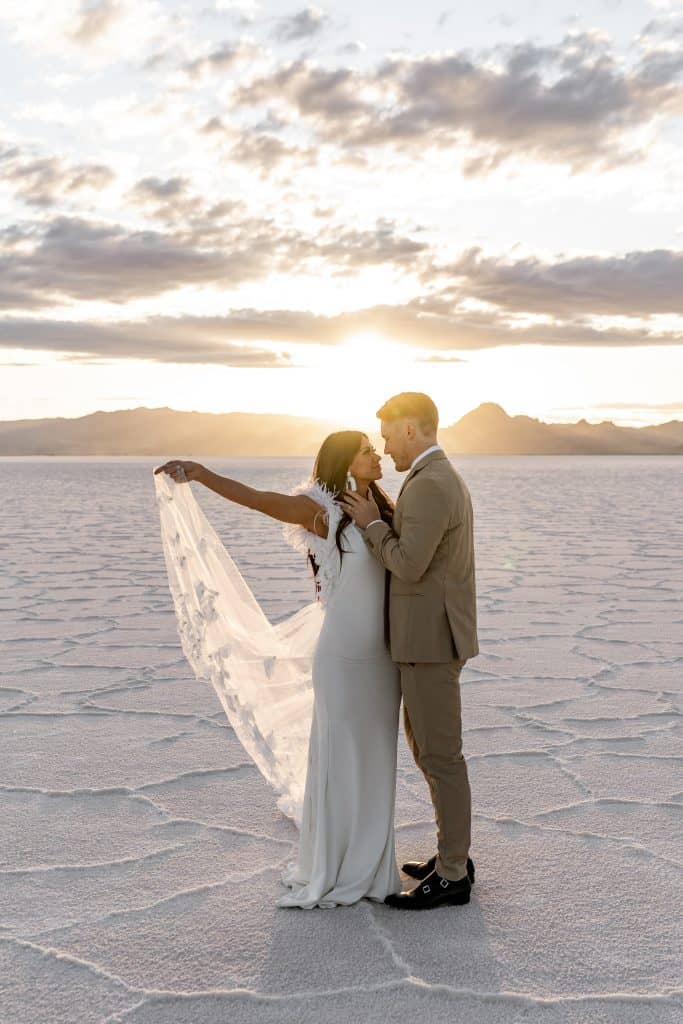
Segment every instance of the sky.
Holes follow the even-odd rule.
[[[485,401],[548,421],[607,420],[635,426],[683,418],[683,0],[517,0],[513,3],[339,2],[325,6],[250,0],[4,0],[0,6],[0,420],[76,415],[142,406],[218,412],[273,412],[320,417],[365,430],[375,426],[374,411],[389,395],[404,390],[428,391],[448,424]]]

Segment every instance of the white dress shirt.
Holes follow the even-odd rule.
[[[434,444],[416,456],[412,462],[408,472],[411,472],[412,470],[418,462],[433,452],[442,450],[440,444]],[[365,529],[377,522],[383,522],[383,519],[377,519],[366,525]]]
[[[429,454],[433,452],[441,450],[441,446],[438,444],[434,444],[416,456],[414,460],[413,460],[409,469],[409,473],[414,468],[417,463]]]

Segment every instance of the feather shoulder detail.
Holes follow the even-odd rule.
[[[334,493],[318,480],[310,479],[303,481],[290,491],[291,495],[305,494],[326,510],[328,518],[328,534],[326,538],[321,537],[298,524],[283,524],[283,536],[287,544],[297,551],[305,555],[312,554],[318,566],[317,581],[319,585],[321,603],[326,604],[340,573],[341,562],[336,542],[336,531],[343,514],[343,510],[337,501]]]
[[[334,536],[338,524],[343,514],[341,507],[335,499],[335,494],[320,481],[310,479],[301,482],[290,491],[291,496],[304,495],[309,497],[326,510],[328,517],[328,538],[323,538],[305,528],[299,524],[286,523],[283,527],[283,534],[285,541],[294,549],[306,555],[310,550],[318,560],[318,553],[322,556],[327,552],[330,539],[334,540]]]

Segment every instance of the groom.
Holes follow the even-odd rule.
[[[345,492],[343,505],[361,530],[372,553],[390,572],[390,622],[391,656],[400,669],[406,739],[429,786],[439,835],[437,854],[425,862],[407,862],[402,870],[421,882],[412,890],[388,895],[385,902],[396,908],[417,909],[469,902],[475,867],[468,856],[471,837],[471,793],[462,747],[460,672],[467,659],[478,654],[472,504],[468,489],[437,442],[438,413],[435,404],[425,393],[407,392],[392,397],[377,411],[386,453],[391,456],[398,471],[409,471],[397,499],[392,528],[382,520],[376,503],[353,492]]]

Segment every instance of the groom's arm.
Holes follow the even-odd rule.
[[[370,523],[364,532],[364,537],[368,546],[377,559],[398,578],[406,582],[418,582],[426,572],[447,529],[451,518],[450,502],[437,481],[430,477],[421,475],[419,479],[412,480],[401,498],[401,532],[400,537],[383,521]]]

